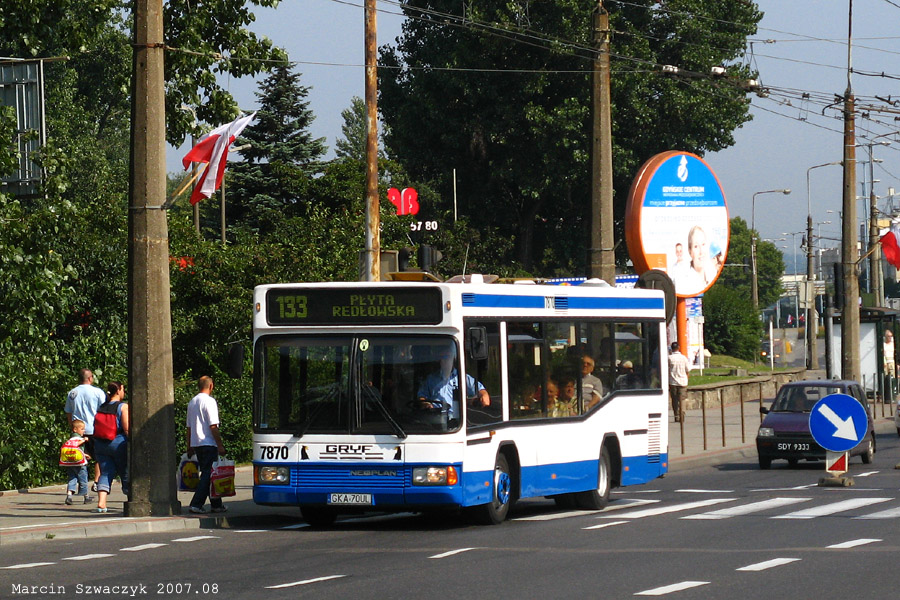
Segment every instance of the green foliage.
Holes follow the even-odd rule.
[[[718,282],[751,297],[752,273],[751,266],[751,232],[743,218],[737,217],[730,220],[730,239],[726,266],[721,272]],[[783,255],[772,242],[757,240],[757,275],[759,304],[761,308],[771,305],[781,297],[783,290],[781,277],[784,272]]]
[[[416,180],[433,180],[449,208],[451,168],[457,169],[459,210],[477,228],[496,229],[504,238],[515,240],[515,252],[503,257],[543,273],[561,270],[584,272],[589,241],[591,53],[591,16],[597,4],[582,0],[527,4],[494,0],[464,7],[449,0],[408,0],[403,3],[408,18],[396,47],[382,47],[381,63],[390,68],[379,70],[380,108],[389,127],[386,138],[393,155]],[[761,16],[754,4],[738,0],[717,1],[679,0],[672,2],[607,3],[613,32],[612,127],[616,215],[622,215],[630,183],[641,164],[658,152],[675,148],[702,154],[733,145],[732,131],[750,118],[745,92],[728,79],[671,79],[655,69],[633,69],[634,62],[650,65],[669,64],[706,74],[712,66],[729,65],[729,73],[737,79],[751,75],[741,64],[747,35],[752,35]],[[432,11],[457,17],[466,26],[458,28],[428,16]],[[619,216],[615,225],[621,240],[623,223]]]
[[[717,281],[703,297],[704,326],[704,339],[706,347],[714,354],[723,354],[747,360],[753,360],[759,348],[759,341],[763,330],[761,321],[754,313],[750,296]]]

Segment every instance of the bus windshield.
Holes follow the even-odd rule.
[[[374,334],[362,336],[264,336],[257,341],[254,374],[254,422],[257,432],[289,432],[297,436],[313,433],[353,433],[388,434],[404,438],[407,434],[438,433],[458,430],[461,420],[461,403],[460,386],[456,383],[459,367],[456,343],[450,336],[403,336]]]

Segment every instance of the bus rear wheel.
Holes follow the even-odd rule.
[[[337,515],[332,509],[321,507],[302,506],[300,510],[303,518],[311,527],[318,528],[330,527],[335,521]]]
[[[486,504],[473,507],[476,519],[479,523],[487,525],[494,525],[502,523],[506,518],[512,502],[512,480],[506,456],[501,453],[496,457],[493,475],[491,501]]]
[[[609,453],[606,446],[602,446],[598,464],[598,483],[596,489],[577,493],[576,498],[576,502],[580,508],[588,510],[603,510],[608,504],[611,486],[611,473]]]

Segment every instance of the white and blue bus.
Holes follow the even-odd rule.
[[[501,523],[517,499],[551,497],[561,506],[600,509],[607,504],[611,487],[641,484],[663,475],[667,469],[667,402],[664,295],[658,290],[616,289],[605,284],[566,285],[485,283],[477,274],[464,283],[391,282],[286,284],[263,285],[255,288],[253,326],[253,434],[254,499],[258,504],[298,506],[307,522],[318,526],[331,524],[339,513],[365,511],[426,511],[464,508],[486,523]]]

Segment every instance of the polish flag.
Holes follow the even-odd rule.
[[[185,156],[182,162],[186,171],[192,163],[208,163],[206,169],[199,179],[191,195],[190,201],[192,205],[205,198],[210,198],[215,191],[221,186],[227,161],[228,148],[247,125],[254,119],[256,112],[248,116],[240,117],[232,122],[214,129],[201,139]]]
[[[880,238],[883,253],[886,260],[894,267],[900,269],[900,225],[896,222],[892,222],[889,231]]]

